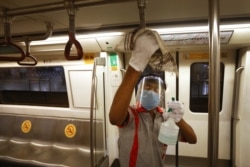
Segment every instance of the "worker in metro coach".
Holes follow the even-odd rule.
[[[168,115],[160,106],[160,100],[153,96],[151,99],[140,99],[142,93],[147,89],[151,89],[150,86],[141,85],[143,81],[144,85],[148,81],[160,82],[160,88],[154,88],[165,92],[164,83],[159,77],[154,75],[145,77],[141,80],[139,85],[144,87],[144,91],[137,91],[137,98],[136,96],[137,105],[129,106],[133,92],[133,91],[141,75],[148,63],[151,56],[159,47],[156,40],[150,35],[146,34],[138,37],[135,42],[135,46],[129,61],[129,65],[124,76],[123,80],[114,97],[110,110],[109,117],[111,124],[119,126],[119,137],[118,141],[119,153],[119,159],[121,167],[164,167],[164,159],[167,145],[162,143],[158,140],[158,135],[161,123],[169,117],[172,117],[180,130],[180,134],[179,141],[187,142],[194,145],[197,141],[197,138],[195,133],[191,126],[183,119],[184,107],[182,103],[178,101],[174,101],[168,102],[168,108],[172,108],[172,112]],[[162,93],[155,91],[158,93]]]

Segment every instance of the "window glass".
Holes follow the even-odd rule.
[[[0,68],[0,104],[6,104],[29,105],[48,106],[63,107],[69,107],[68,100],[64,71],[63,67],[59,66],[51,66],[49,67],[27,67],[5,68]]]
[[[190,109],[192,112],[196,112],[207,113],[208,111],[208,104],[209,84],[209,64],[206,62],[203,62],[199,63],[193,63],[191,66],[191,72],[190,77],[191,75],[190,92]],[[224,71],[224,64],[221,63],[220,66],[220,111],[222,108],[222,98],[223,91]]]

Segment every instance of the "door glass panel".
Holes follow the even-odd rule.
[[[191,66],[191,72],[190,77],[191,75],[190,92],[190,110],[193,112],[208,113],[208,105],[209,85],[209,64],[206,62],[201,62],[197,63],[193,63]],[[223,91],[224,71],[224,65],[222,62],[220,65],[220,111],[222,108],[222,96]]]

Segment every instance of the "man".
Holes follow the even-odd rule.
[[[109,116],[111,124],[119,126],[119,139],[118,143],[119,147],[119,159],[122,167],[164,167],[164,154],[166,150],[166,145],[162,143],[158,140],[158,136],[161,123],[165,120],[162,107],[161,107],[163,94],[166,88],[164,83],[158,76],[152,75],[147,76],[141,79],[138,87],[136,101],[136,105],[132,106],[129,106],[133,91],[150,58],[159,48],[156,38],[152,34],[149,33],[143,34],[136,39],[134,49],[126,72],[122,82],[115,95],[110,111]],[[174,119],[176,124],[180,129],[181,138],[188,143],[196,143],[196,136],[191,126],[186,123],[183,118],[183,105],[179,102],[175,101],[168,103],[168,107],[172,109],[172,113],[167,115]]]

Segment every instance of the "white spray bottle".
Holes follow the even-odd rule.
[[[159,133],[158,138],[159,141],[165,144],[170,145],[175,145],[177,142],[179,131],[179,127],[175,124],[174,119],[169,117],[167,120],[168,121],[162,122]],[[172,112],[172,111],[171,107],[168,111],[168,112]],[[172,97],[172,101],[175,101],[175,98]]]

